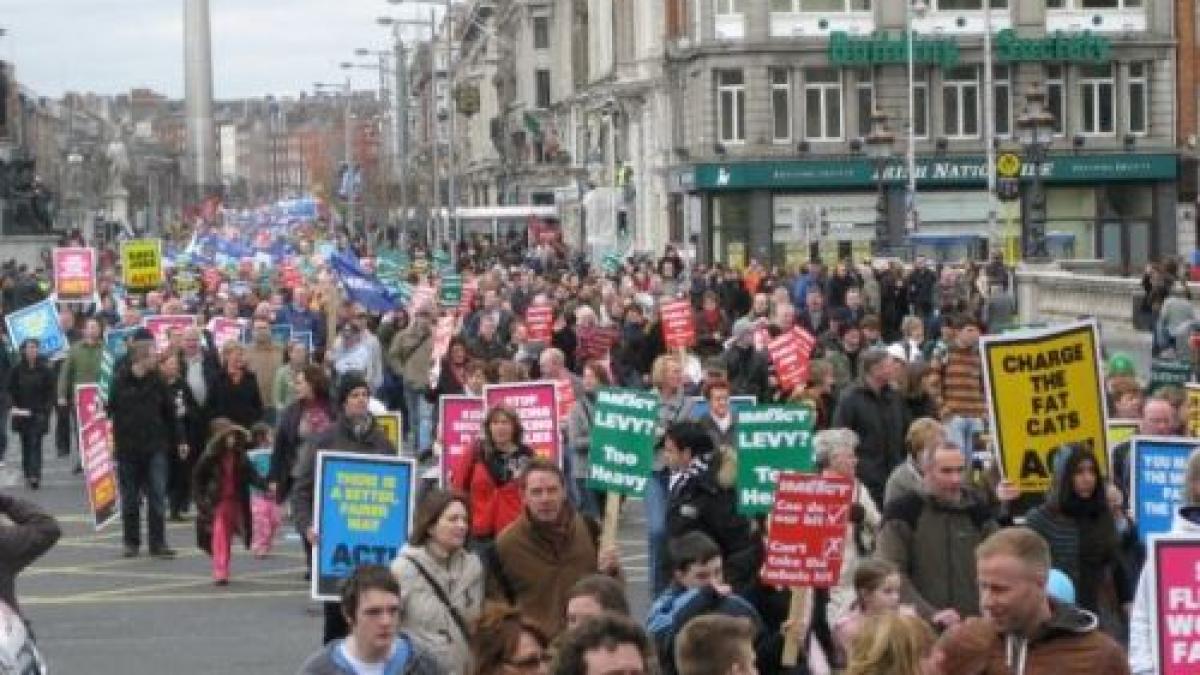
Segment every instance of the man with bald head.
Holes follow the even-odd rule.
[[[1147,400],[1143,407],[1142,415],[1139,421],[1138,435],[1147,436],[1169,436],[1179,434],[1180,416],[1174,405],[1168,400],[1157,395]],[[1130,491],[1130,441],[1125,441],[1112,448],[1113,483],[1123,492],[1125,505],[1128,506]]]

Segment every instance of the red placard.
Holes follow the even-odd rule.
[[[687,301],[674,301],[663,305],[661,313],[664,344],[668,349],[673,350],[683,349],[694,345],[696,340],[694,318],[691,306]]]
[[[439,408],[439,428],[441,436],[441,485],[446,486],[452,485],[452,475],[454,468],[460,466],[463,458],[469,453],[479,437],[484,416],[484,404],[482,398],[467,396],[448,396],[440,397]]]
[[[840,476],[811,474],[796,472],[781,472],[778,477],[766,544],[766,558],[761,577],[764,583],[781,587],[804,587],[827,588],[838,584],[846,539],[848,518],[854,490],[853,480]]]
[[[54,286],[58,301],[62,302],[91,300],[96,291],[95,274],[95,250],[90,248],[55,248],[53,252]]]
[[[501,405],[514,410],[519,417],[523,430],[523,442],[535,451],[537,455],[550,459],[561,466],[561,439],[557,405],[556,383],[545,381],[506,384],[490,385],[485,387],[484,399],[488,410]]]
[[[111,422],[102,416],[93,420],[89,425],[80,427],[78,431],[81,464],[84,470],[85,484],[94,526],[98,530],[119,517],[119,498],[112,440]]]
[[[572,384],[572,380],[566,378],[555,381],[557,398],[558,416],[560,424],[565,425],[572,409],[576,402],[576,398]]]
[[[553,308],[546,305],[536,305],[529,307],[526,311],[525,317],[528,339],[533,342],[538,342],[549,345],[552,339],[553,323]]]
[[[802,350],[802,346],[794,333],[782,334],[768,343],[768,352],[775,370],[780,389],[786,392],[804,384],[808,378],[809,360]]]
[[[107,414],[101,394],[100,386],[96,384],[81,384],[75,386],[75,407],[77,424],[79,428],[89,427],[93,421],[107,418]]]

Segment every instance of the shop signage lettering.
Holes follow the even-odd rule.
[[[1070,34],[1057,30],[1052,36],[1021,38],[1012,28],[998,31],[995,37],[996,61],[1002,63],[1055,61],[1059,62],[1102,63],[1111,59],[1111,43],[1108,39],[1087,31]],[[908,60],[908,39],[904,32],[892,37],[886,33],[877,33],[868,37],[855,37],[843,32],[832,32],[827,49],[827,56],[831,65],[855,67],[890,64],[906,64]],[[958,44],[950,38],[929,38],[913,34],[913,63],[937,65],[944,69],[952,68],[960,63],[960,49]]]
[[[1111,42],[1107,39],[1086,31],[1074,34],[1066,34],[1057,30],[1053,35],[1040,38],[1020,38],[1012,28],[998,31],[995,42],[997,62],[1063,61],[1068,62],[1107,62],[1111,56]]]

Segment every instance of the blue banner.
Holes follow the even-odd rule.
[[[1134,519],[1137,524],[1140,538],[1144,543],[1149,535],[1170,533],[1176,510],[1182,503],[1188,456],[1200,445],[1200,439],[1181,437],[1144,437],[1136,436],[1131,440],[1130,461],[1130,474],[1132,478],[1131,501]]]
[[[69,348],[66,336],[59,325],[58,314],[55,304],[50,298],[8,314],[6,318],[10,342],[14,350],[19,350],[24,341],[31,338],[39,340],[39,352],[42,357],[51,358],[64,354]]]
[[[369,274],[361,268],[355,260],[343,254],[336,254],[330,257],[330,266],[340,281],[347,300],[361,305],[372,312],[383,313],[394,310],[397,306],[396,298],[375,276]]]
[[[342,582],[360,565],[371,564],[389,565],[408,539],[412,521],[415,470],[411,460],[387,455],[368,455],[321,450],[317,458],[314,517],[320,543],[313,550],[311,593],[315,600],[338,600]]]

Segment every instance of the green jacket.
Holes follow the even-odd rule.
[[[57,388],[58,392],[58,398],[67,400],[70,405],[74,405],[74,386],[81,384],[92,384],[99,381],[103,344],[99,343],[94,346],[81,342],[72,347],[60,369]]]

